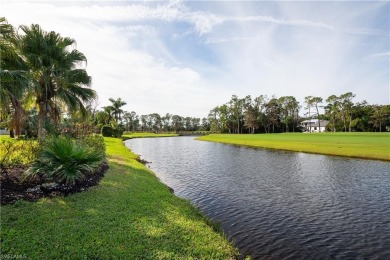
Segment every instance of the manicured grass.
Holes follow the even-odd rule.
[[[12,140],[14,139],[8,136],[10,135],[0,135],[0,141],[7,141]]]
[[[128,134],[124,134],[122,137],[123,141],[124,140],[135,138],[145,138],[162,137],[169,137],[178,136],[177,134],[165,133],[159,134],[144,132],[136,132],[134,133]]]
[[[120,139],[105,138],[110,168],[98,186],[94,187],[83,193],[74,194],[63,198],[59,197],[41,200],[35,203],[20,201],[15,204],[1,207],[1,255],[17,255],[33,259],[186,259],[228,259],[234,257],[237,253],[236,249],[219,233],[208,222],[190,203],[171,194],[166,186],[159,182],[155,176],[146,167],[134,160],[136,156],[125,147]]]
[[[286,133],[282,134],[256,134],[252,135],[222,134],[215,134],[197,138],[200,140],[247,146],[254,147],[259,147],[277,149],[295,151],[313,153],[332,155],[352,157],[383,160],[390,161],[390,133]]]

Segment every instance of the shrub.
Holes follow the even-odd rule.
[[[34,140],[24,140],[18,139],[16,140],[5,140],[1,141],[0,146],[0,165],[3,169],[3,167],[10,167],[18,165],[27,165],[31,163],[35,159],[38,152],[40,148],[40,144]]]
[[[118,128],[112,130],[114,130],[113,132],[113,136],[118,138],[122,136],[124,131],[123,128],[118,127]]]
[[[101,133],[103,137],[112,137],[113,135],[113,128],[110,126],[106,126],[108,125],[104,126],[103,126],[101,130]]]
[[[110,126],[103,126],[101,131],[102,135],[102,136],[107,137],[117,137],[117,138],[122,136],[123,135],[124,129],[120,127],[114,128]]]
[[[96,170],[104,159],[104,154],[100,151],[87,146],[83,146],[75,142],[71,139],[63,137],[52,137],[47,142],[42,149],[37,158],[27,172],[27,177],[32,176],[38,176],[68,185],[73,185],[78,181],[83,179],[86,173]]]
[[[100,152],[103,154],[105,154],[105,146],[104,139],[102,136],[96,135],[89,135],[82,138],[76,140],[76,143],[81,146],[85,146]]]

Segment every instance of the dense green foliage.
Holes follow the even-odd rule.
[[[84,147],[88,147],[102,154],[105,154],[105,149],[106,149],[103,136],[98,135],[89,135],[76,139],[75,140],[76,144],[77,144]]]
[[[199,140],[218,142],[230,144],[277,149],[303,152],[343,156],[362,158],[385,160],[390,161],[390,133],[303,133],[285,133],[283,134],[266,134],[248,135],[226,134],[217,134],[200,137]]]
[[[75,259],[230,259],[235,258],[237,252],[226,240],[221,234],[217,233],[205,218],[187,201],[181,199],[170,193],[167,187],[159,181],[146,167],[134,160],[137,157],[124,147],[120,139],[106,138],[107,152],[110,168],[98,186],[90,188],[88,192],[75,194],[70,196],[43,199],[36,203],[20,202],[13,205],[2,206],[1,227],[2,234],[1,253],[5,255],[22,255],[32,259],[60,259],[64,258]]]
[[[146,115],[137,115],[135,111],[129,112],[120,109],[118,110],[111,106],[103,107],[103,111],[99,111],[94,114],[94,119],[93,124],[100,126],[110,124],[116,126],[120,126],[130,133],[130,131],[153,132],[157,133],[162,132],[175,132],[188,131],[192,132],[199,131],[210,131],[210,126],[207,118],[185,117],[177,115],[174,115],[167,113],[163,116],[157,113],[154,113]],[[123,103],[120,99],[116,100],[110,98],[111,102],[116,102],[120,101]],[[115,115],[123,115],[124,116],[117,116]]]
[[[97,169],[104,159],[104,153],[97,149],[85,145],[81,145],[70,138],[62,137],[54,137],[47,139],[41,150],[27,172],[27,177],[35,176],[39,176],[45,179],[68,185],[73,185],[78,181],[82,180],[86,173],[90,173]]]
[[[101,130],[101,133],[103,137],[112,137],[113,135],[113,128],[110,126],[106,126],[108,125],[104,126],[103,126]]]
[[[114,128],[106,125],[107,126],[103,126],[101,130],[101,133],[103,137],[121,137],[123,133],[123,129],[119,127],[118,128]]]
[[[9,167],[19,165],[26,166],[32,163],[32,162],[36,157],[40,147],[39,143],[37,141],[29,140],[17,140],[5,137],[1,137],[0,148],[0,167]]]
[[[34,24],[27,26],[22,25],[17,32],[8,24],[4,18],[0,18],[0,56],[2,56],[0,69],[1,83],[0,99],[1,117],[5,119],[10,118],[9,129],[17,135],[21,135],[21,126],[29,119],[26,115],[29,110],[37,109],[38,135],[40,139],[45,136],[44,124],[58,125],[64,112],[71,114],[76,112],[86,116],[88,112],[85,105],[96,97],[95,91],[90,88],[91,80],[85,69],[81,68],[81,64],[86,62],[86,57],[80,52],[73,48],[76,40],[64,37],[53,31],[49,32],[44,31],[39,25]]]
[[[269,133],[292,132],[299,132],[302,130],[300,124],[304,119],[310,119],[314,118],[324,120],[328,120],[327,131],[340,132],[340,131],[349,132],[355,131],[362,132],[376,132],[389,131],[390,125],[390,105],[370,105],[365,101],[354,103],[352,99],[356,96],[351,91],[338,96],[332,95],[326,99],[327,104],[323,104],[323,99],[320,97],[306,96],[305,103],[306,117],[302,118],[299,115],[301,106],[294,96],[283,96],[279,98],[273,96],[272,98],[262,95],[253,99],[249,95],[244,98],[240,98],[235,95],[233,95],[230,101],[214,108],[210,111],[209,116],[210,127],[211,131],[218,131],[224,133]],[[324,107],[325,113],[320,112],[320,107]]]

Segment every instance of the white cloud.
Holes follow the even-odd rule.
[[[228,13],[218,10],[189,8],[184,2],[148,2],[141,4],[114,2],[98,2],[91,5],[85,3],[63,2],[59,5],[51,2],[37,3],[15,1],[1,4],[1,9],[12,25],[38,23],[46,30],[54,30],[77,40],[77,48],[88,57],[87,70],[93,78],[93,88],[97,90],[102,106],[108,105],[108,98],[122,97],[128,104],[125,109],[141,114],[157,112],[161,114],[168,112],[183,115],[204,117],[212,107],[227,102],[232,94],[257,96],[261,94],[292,95],[302,101],[304,96],[313,95],[325,97],[349,91],[355,92],[359,98],[378,103],[389,102],[375,93],[388,91],[388,72],[360,61],[366,59],[388,59],[389,53],[380,48],[378,38],[387,46],[385,36],[389,33],[381,27],[371,27],[371,23],[351,22],[355,20],[361,20],[361,16],[384,7],[378,4],[376,8],[358,8],[346,13],[350,6],[341,8],[335,3],[323,9],[317,8],[315,13],[305,5],[280,2],[275,3],[278,14],[244,9]],[[183,51],[187,56],[183,59],[167,39],[191,46]],[[176,26],[183,23],[187,26],[177,31]],[[380,91],[366,91],[367,86]],[[188,53],[195,50],[196,54]]]
[[[380,53],[377,53],[371,54],[366,57],[366,59],[372,59],[381,58],[385,58],[390,59],[390,52],[384,52]]]

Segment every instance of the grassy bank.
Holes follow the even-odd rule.
[[[390,161],[390,133],[311,133],[287,133],[283,134],[262,134],[248,135],[226,134],[216,134],[204,136],[197,139],[200,140],[255,147],[259,147],[303,152],[342,156],[382,160]]]
[[[144,132],[134,132],[136,133],[131,133],[127,134],[127,133],[122,136],[122,139],[125,140],[135,138],[145,138],[162,137],[169,137],[178,136],[177,134],[165,133],[159,134]]]
[[[110,168],[98,186],[91,188],[86,192],[76,194],[63,198],[59,197],[41,200],[35,203],[20,201],[15,204],[1,207],[1,254],[12,256],[18,255],[30,259],[145,259],[228,259],[235,255],[236,251],[221,234],[215,232],[200,213],[186,201],[175,196],[145,167],[133,159],[137,157],[124,147],[120,139],[105,138]]]

